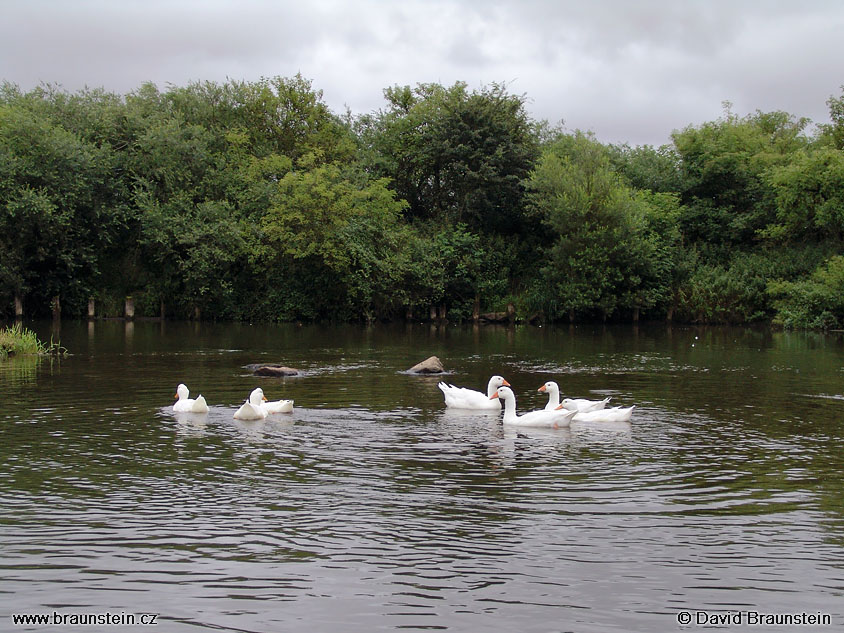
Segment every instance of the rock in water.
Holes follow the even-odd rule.
[[[408,370],[409,373],[424,374],[435,374],[444,373],[444,368],[440,360],[436,356],[432,356],[427,359],[419,363]]]
[[[264,365],[266,366],[261,366],[254,370],[255,375],[262,376],[273,376],[277,377],[290,376],[296,376],[300,374],[299,370],[293,368],[282,366]]]

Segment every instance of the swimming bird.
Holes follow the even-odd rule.
[[[261,388],[256,388],[250,394],[246,401],[238,408],[233,417],[242,420],[257,420],[266,418],[268,413],[261,405],[264,398]]]
[[[194,399],[189,399],[189,390],[187,386],[183,384],[179,384],[177,388],[177,394],[173,397],[177,399],[173,406],[173,411],[178,412],[207,413],[209,409],[205,398],[201,395]]]
[[[576,412],[563,409],[561,405],[555,410],[539,410],[526,413],[520,416],[516,414],[516,396],[508,386],[502,386],[490,397],[504,400],[504,410],[503,421],[504,425],[539,427],[554,428],[563,428],[568,427]]]
[[[268,402],[261,387],[255,389],[251,392],[249,397],[234,414],[234,419],[247,420],[257,420],[266,418],[269,414],[278,413],[289,413],[293,411],[293,400],[283,400]]]
[[[608,397],[600,401],[581,399],[571,399],[567,398],[562,401],[562,404],[565,409],[585,412],[590,411],[603,409],[612,398]],[[549,396],[549,400],[545,407],[546,410],[552,410],[557,408],[560,404],[560,394],[558,384],[553,381],[548,381],[537,390],[541,392],[546,392]]]
[[[582,412],[590,412],[604,409],[611,399],[611,396],[601,400],[575,399],[566,398],[562,400],[562,406],[567,409]]]
[[[264,394],[263,390],[259,387],[254,390],[250,395],[250,402],[253,402],[257,401],[260,405],[268,414],[283,413],[289,413],[293,412],[294,400],[286,400],[268,401]]]
[[[598,422],[602,423],[623,422],[630,422],[635,405],[626,408],[616,407],[608,409],[602,409],[591,411],[577,411],[572,421],[579,422]],[[560,405],[561,408],[565,405]]]
[[[494,375],[489,379],[486,395],[479,391],[447,384],[443,382],[438,383],[439,389],[443,392],[446,407],[462,409],[487,410],[500,410],[501,406],[499,400],[492,396],[499,387],[511,385],[502,376]]]

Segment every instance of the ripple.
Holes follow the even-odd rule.
[[[839,397],[800,397],[799,408],[783,408],[778,397],[835,392],[832,385],[792,383],[768,387],[759,380],[796,380],[798,361],[777,360],[765,374],[748,357],[704,366],[668,353],[589,353],[568,361],[563,354],[471,353],[454,365],[468,383],[482,384],[490,366],[503,367],[519,392],[521,411],[544,403],[531,391],[546,373],[562,373],[579,393],[599,391],[638,405],[631,424],[579,424],[557,430],[504,428],[499,414],[445,411],[434,380],[419,380],[399,373],[424,346],[397,353],[373,344],[353,353],[336,344],[319,348],[301,380],[277,383],[278,397],[294,397],[295,413],[254,422],[234,421],[233,412],[255,381],[240,375],[249,352],[221,341],[198,353],[123,355],[99,368],[82,354],[55,371],[27,368],[25,398],[17,381],[0,399],[0,523],[5,553],[0,568],[4,594],[22,611],[87,609],[161,612],[166,630],[258,631],[297,628],[304,622],[314,631],[443,628],[460,631],[548,630],[564,625],[578,631],[662,630],[675,626],[677,610],[710,608],[832,612],[841,620],[840,595],[844,591],[842,494]],[[210,412],[200,416],[172,414],[172,388],[183,378],[209,398]],[[297,357],[272,348],[272,358]]]

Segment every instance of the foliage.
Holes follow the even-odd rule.
[[[608,147],[609,156],[614,169],[624,176],[630,186],[640,189],[663,193],[671,193],[680,191],[682,184],[679,156],[673,147],[667,145],[657,148],[650,146],[641,146],[633,148],[626,145]]]
[[[782,112],[759,112],[739,118],[727,104],[722,118],[676,131],[671,146],[602,145],[594,136],[529,118],[526,95],[512,95],[502,83],[470,90],[465,83],[387,87],[384,109],[358,116],[333,114],[311,82],[298,75],[250,82],[198,82],[162,90],[149,83],[124,96],[91,89],[71,94],[48,84],[25,93],[12,84],[0,84],[0,313],[7,316],[18,299],[32,316],[46,315],[57,297],[66,316],[82,316],[90,296],[106,314],[118,314],[126,296],[134,296],[140,315],[261,320],[365,320],[426,317],[434,307],[457,321],[514,303],[521,319],[542,311],[546,319],[665,318],[705,323],[775,320],[790,327],[834,327],[841,323],[838,259],[844,252],[844,97],[829,97],[830,122],[807,136],[808,120]]]
[[[338,295],[345,298],[346,309],[372,319],[376,305],[390,305],[387,295],[395,280],[396,270],[390,265],[400,245],[395,238],[398,222],[404,203],[397,200],[384,179],[355,184],[338,165],[331,164],[308,168],[311,163],[304,161],[303,169],[290,171],[279,181],[270,206],[259,224],[261,238],[255,245],[255,258],[280,278],[286,269],[303,265],[324,271],[326,282],[316,286],[312,291],[326,306],[322,312],[338,305]]]
[[[551,318],[598,311],[605,317],[620,309],[649,308],[669,297],[674,243],[679,239],[675,230],[677,200],[663,194],[636,194],[612,168],[608,151],[590,135],[578,133],[547,147],[529,181],[530,197],[533,213],[549,231],[550,242],[546,249],[546,264],[541,271],[546,290],[538,294],[540,305]]]
[[[838,150],[844,150],[844,86],[841,86],[842,96],[838,97],[831,96],[826,103],[829,109],[830,114],[831,124],[823,124],[819,126],[823,135],[818,139],[822,142],[828,142],[831,147]]]
[[[763,235],[780,241],[791,242],[808,240],[822,240],[832,238],[840,240],[844,237],[844,151],[822,148],[812,151],[802,151],[795,154],[789,164],[772,169],[768,174],[768,181],[775,195],[777,222],[771,224],[762,231]]]
[[[774,322],[787,328],[804,328],[821,329],[840,328],[844,323],[844,256],[833,256],[816,269],[809,278],[792,282],[780,280],[771,282],[768,287],[776,314]]]
[[[505,86],[496,84],[473,92],[468,91],[465,83],[459,82],[448,88],[435,84],[420,84],[414,89],[396,86],[384,91],[389,108],[372,116],[362,117],[358,124],[366,158],[376,172],[391,179],[400,198],[408,200],[410,217],[466,224],[472,231],[506,233],[519,230],[523,196],[522,181],[527,175],[537,154],[537,141],[524,108],[525,97],[508,94]]]
[[[41,342],[35,333],[28,329],[23,327],[19,322],[0,330],[0,359],[4,359],[11,356],[28,355],[42,355],[50,353],[64,354],[64,349],[60,345],[52,343],[48,346]]]
[[[680,160],[682,179],[680,191],[683,203],[688,206],[691,215],[681,219],[682,230],[689,239],[732,247],[753,243],[757,233],[774,219],[771,191],[765,178],[766,171],[773,167],[786,164],[793,153],[807,146],[808,140],[801,134],[808,124],[808,119],[797,119],[784,112],[763,113],[758,111],[755,115],[739,118],[730,111],[728,103],[724,117],[715,122],[706,123],[696,128],[690,126],[672,136]]]

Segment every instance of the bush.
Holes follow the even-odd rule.
[[[844,256],[834,256],[816,269],[809,279],[794,282],[778,280],[768,284],[768,292],[776,312],[774,323],[789,329],[830,329],[840,327],[844,322]]]

